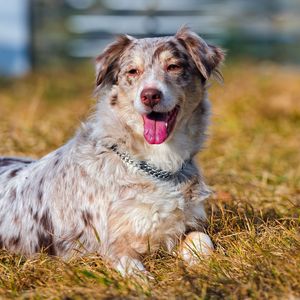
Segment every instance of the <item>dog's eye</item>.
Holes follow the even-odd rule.
[[[135,77],[133,76],[138,76],[139,74],[140,73],[138,69],[133,69],[135,68],[131,69],[127,72],[129,76]]]
[[[168,72],[179,71],[182,69],[182,66],[178,64],[171,64],[167,66],[167,70]]]

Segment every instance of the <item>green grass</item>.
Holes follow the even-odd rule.
[[[217,246],[214,254],[209,260],[199,260],[199,264],[192,269],[186,269],[180,260],[165,253],[159,253],[145,259],[145,263],[154,276],[154,281],[146,282],[122,278],[95,255],[65,262],[57,258],[50,258],[43,254],[32,259],[10,254],[5,251],[0,251],[0,299],[105,299],[138,298],[179,299],[293,299],[300,297],[300,135],[300,72],[286,67],[248,62],[237,64],[224,68],[225,85],[221,86],[214,83],[210,92],[213,105],[212,125],[210,129],[210,137],[203,152],[199,156],[199,161],[209,184],[216,192],[207,205],[210,217],[209,232]],[[0,155],[15,155],[39,157],[61,145],[72,135],[81,120],[87,116],[93,105],[92,94],[93,70],[84,66],[67,71],[46,71],[14,81],[1,81],[0,104]]]

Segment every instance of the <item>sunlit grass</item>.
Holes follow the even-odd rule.
[[[210,93],[213,105],[212,124],[210,130],[210,137],[203,152],[197,157],[208,182],[215,192],[207,206],[210,218],[209,232],[216,245],[216,252],[209,260],[201,260],[193,269],[187,270],[179,259],[163,253],[145,259],[145,263],[154,277],[154,281],[142,282],[123,278],[104,264],[99,257],[92,256],[73,260],[67,262],[42,255],[32,259],[28,259],[2,251],[0,255],[0,299],[20,298],[33,299],[96,299],[116,297],[122,298],[197,299],[249,299],[295,299],[300,296],[300,237],[299,232],[300,196],[300,71],[289,68],[259,63],[239,63],[224,69],[225,84],[220,86],[213,82]],[[92,95],[93,70],[83,66],[71,70],[45,71],[19,80],[0,82],[0,155],[14,155],[40,157],[64,143],[74,132],[79,123],[90,112],[94,102]]]

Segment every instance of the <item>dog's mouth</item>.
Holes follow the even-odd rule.
[[[143,115],[144,127],[144,136],[146,140],[150,144],[161,144],[166,140],[173,130],[175,126],[176,120],[179,110],[179,106],[177,106],[172,110],[165,113],[153,112]]]

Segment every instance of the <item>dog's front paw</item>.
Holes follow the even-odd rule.
[[[133,276],[137,278],[146,279],[153,279],[153,277],[145,268],[141,261],[127,256],[122,256],[124,257],[121,257],[116,265],[116,270],[120,272],[123,277],[128,276]]]
[[[192,232],[187,235],[185,239],[182,243],[180,247],[180,255],[184,261],[190,265],[193,265],[198,262],[200,258],[207,257],[213,253],[214,247],[212,242],[209,236],[206,234],[202,232]]]

